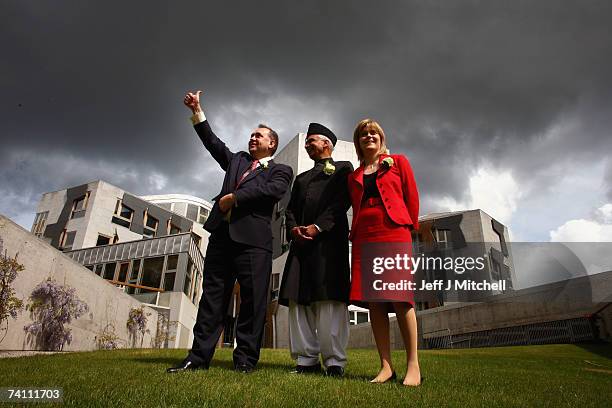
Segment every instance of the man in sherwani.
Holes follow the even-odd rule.
[[[337,138],[331,130],[319,123],[311,123],[306,136],[305,149],[314,163],[314,168],[297,176],[292,189],[290,201],[286,213],[287,235],[292,242],[284,270],[279,299],[280,303],[289,306],[289,323],[290,345],[292,357],[297,360],[295,373],[314,373],[322,371],[319,359],[321,355],[326,374],[332,376],[340,376],[344,374],[349,327],[347,306],[350,284],[347,210],[350,206],[347,185],[347,177],[354,169],[349,161],[334,161],[331,157]]]

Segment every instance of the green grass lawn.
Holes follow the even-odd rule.
[[[612,347],[608,345],[547,345],[537,346],[451,350],[426,350],[420,352],[421,369],[425,380],[420,388],[410,388],[395,384],[369,384],[368,380],[377,373],[378,358],[375,350],[350,350],[346,377],[342,379],[327,378],[319,375],[302,375],[288,374],[293,365],[287,350],[263,350],[258,370],[248,375],[232,372],[231,349],[218,350],[210,370],[167,375],[165,369],[185,357],[185,350],[118,350],[0,359],[0,387],[62,387],[64,391],[64,404],[89,407],[126,406],[176,406],[203,407],[216,406],[265,407],[290,406],[304,407],[319,406],[379,407],[446,406],[454,407],[473,406],[535,406],[612,407]],[[399,351],[393,354],[399,377],[405,373],[405,356]]]

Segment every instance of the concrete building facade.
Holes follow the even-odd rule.
[[[203,228],[203,224],[210,210],[210,204],[204,200],[186,195],[155,196],[150,198],[159,201],[159,205],[145,200],[109,183],[99,180],[82,185],[44,194],[39,204],[32,229],[32,233],[86,267],[94,274],[104,279],[135,299],[165,315],[168,320],[172,337],[168,347],[189,347],[193,338],[192,331],[202,290],[204,254],[209,234]],[[187,212],[194,219],[186,218]]]

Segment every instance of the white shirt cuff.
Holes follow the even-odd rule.
[[[191,116],[191,118],[190,118],[193,125],[195,125],[203,122],[206,121],[206,118],[202,110],[199,112]]]
[[[318,231],[321,232],[322,232],[322,230],[318,225],[314,224],[313,224]]]

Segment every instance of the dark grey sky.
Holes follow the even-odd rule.
[[[200,2],[54,2],[4,1],[0,6],[1,88],[0,212],[30,228],[40,194],[101,178],[136,194],[185,193],[211,198],[220,187],[222,173],[204,150],[188,122],[188,111],[180,104],[185,90],[204,89],[204,107],[214,129],[233,149],[245,149],[250,129],[262,120],[280,131],[281,145],[315,120],[329,125],[341,139],[350,140],[353,127],[362,117],[373,117],[384,126],[391,150],[410,156],[422,195],[422,212],[480,207],[509,225],[516,239],[549,240],[549,233],[572,220],[593,220],[598,208],[612,201],[611,125],[612,89],[612,3],[607,1],[436,1]]]

